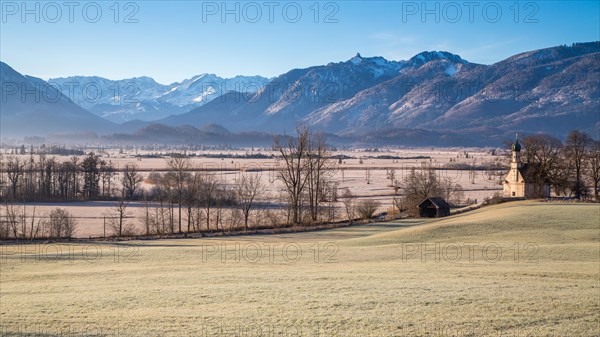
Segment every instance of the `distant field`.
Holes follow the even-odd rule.
[[[489,149],[475,148],[417,148],[413,149],[387,149],[376,152],[367,152],[363,150],[336,151],[332,155],[345,155],[353,158],[343,160],[342,164],[337,165],[337,169],[332,178],[337,184],[340,196],[347,187],[356,196],[361,199],[368,198],[378,201],[381,206],[378,211],[385,211],[393,206],[394,188],[390,186],[391,181],[387,178],[386,169],[396,169],[395,178],[401,183],[411,168],[431,165],[438,168],[448,164],[482,164],[502,157],[489,155]],[[266,187],[259,199],[264,203],[278,204],[283,186],[274,170],[279,167],[276,159],[250,159],[228,158],[224,159],[197,157],[192,157],[191,161],[194,168],[210,169],[223,183],[233,184],[243,170],[265,170],[259,173],[253,172],[249,174],[260,174]],[[51,203],[29,203],[25,211],[30,217],[33,213],[35,204],[35,213],[38,218],[46,215],[57,207],[65,208],[77,219],[78,227],[74,235],[78,237],[96,237],[104,235],[104,217],[114,217],[113,202],[55,202]],[[438,177],[451,179],[453,183],[460,184],[464,190],[464,198],[479,202],[502,191],[502,186],[482,171],[477,171],[472,181],[468,170],[437,170]],[[150,151],[131,151],[120,154],[118,150],[113,149],[100,153],[103,160],[112,161],[118,169],[129,163],[135,163],[143,170],[142,175],[147,178],[151,170],[164,171],[168,168],[165,158],[144,158],[139,161],[134,155],[151,155]],[[209,151],[197,151],[195,155],[211,155],[226,154],[230,156],[261,153],[269,156],[277,154],[269,150],[242,151],[244,150],[226,151],[211,150]],[[133,202],[128,209],[128,215],[139,219],[131,219],[127,222],[136,228],[139,234],[143,232],[142,226],[139,220],[143,211],[141,202]],[[341,199],[335,204],[338,208],[338,218],[347,219]],[[369,157],[385,156],[407,158],[428,157],[432,159],[391,159],[369,158]],[[149,190],[154,186],[145,181],[141,187]],[[55,156],[60,161],[68,160],[69,156]],[[19,155],[20,160],[27,160],[29,155]],[[12,149],[2,149],[6,156]],[[0,216],[6,211],[0,206]],[[106,234],[110,236],[113,232],[109,229]],[[367,182],[367,168],[369,173],[369,181]],[[364,158],[361,165],[360,157]],[[467,159],[465,153],[469,154]]]
[[[3,335],[48,336],[257,336],[598,336],[600,325],[600,205],[549,203],[526,201],[502,204],[439,220],[416,219],[307,233],[214,239],[139,241],[122,244],[73,244],[17,246],[2,246],[0,285],[0,323]]]

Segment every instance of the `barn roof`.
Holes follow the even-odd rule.
[[[419,204],[418,207],[421,207],[422,204],[429,200],[432,204],[436,206],[436,208],[450,208],[450,205],[441,197],[429,197]]]

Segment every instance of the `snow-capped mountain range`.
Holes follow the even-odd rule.
[[[205,104],[229,91],[244,92],[256,92],[270,80],[260,76],[238,76],[231,78],[223,78],[213,74],[201,74],[185,80],[167,85],[160,84],[150,77],[141,77],[119,80],[111,80],[100,77],[89,77],[81,76],[50,79],[48,82],[77,104],[99,116],[117,123],[121,123],[136,119],[144,121],[149,121],[187,112]]]
[[[92,131],[105,135],[108,128],[114,133],[129,133],[132,140],[143,133],[144,141],[159,141],[167,129],[174,138],[182,130],[188,130],[188,142],[199,134],[208,135],[203,126],[212,125],[212,129],[224,127],[229,132],[291,133],[299,123],[347,139],[395,143],[399,140],[410,140],[411,144],[444,144],[444,139],[452,139],[453,144],[495,144],[515,133],[545,133],[562,136],[574,129],[589,132],[596,137],[600,136],[600,41],[541,49],[518,54],[491,65],[471,63],[452,53],[440,51],[422,52],[405,61],[387,60],[381,57],[364,57],[359,54],[345,61],[289,71],[272,79],[239,76],[231,79],[223,79],[215,75],[205,74],[172,85],[162,85],[147,77],[115,81],[94,77],[74,77],[49,80],[62,93],[59,105],[52,102],[22,102],[13,81],[27,83],[27,88],[43,88],[45,81],[19,74],[7,65],[2,64],[2,90],[10,89],[1,95],[9,100],[2,102],[2,135],[18,130],[17,134],[42,135],[46,125],[36,122],[40,120],[49,121],[48,132],[69,132]],[[89,111],[119,124],[99,123]],[[85,116],[73,123],[75,116]]]
[[[522,133],[543,132],[561,136],[573,129],[585,130],[596,134],[600,124],[600,42],[591,42],[543,49],[519,54],[491,65],[470,63],[457,55],[446,52],[421,52],[407,61],[388,61],[379,57],[365,58],[358,55],[347,61],[303,69],[295,69],[274,79],[247,101],[234,100],[230,95],[184,114],[170,117],[157,122],[173,126],[188,124],[195,127],[215,122],[235,132],[245,129],[267,131],[292,130],[297,123],[330,133],[353,136],[372,133],[378,136],[400,129],[443,130],[450,132],[485,137]]]

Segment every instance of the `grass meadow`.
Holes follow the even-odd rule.
[[[265,236],[244,236],[223,238],[137,241],[122,243],[95,243],[2,245],[0,273],[0,331],[7,336],[433,336],[600,336],[600,206],[596,204],[575,204],[522,201],[492,206],[438,220],[410,219],[387,223],[366,224],[325,231]]]

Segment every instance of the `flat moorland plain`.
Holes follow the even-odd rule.
[[[332,160],[335,169],[330,172],[331,181],[336,182],[340,197],[347,188],[358,200],[371,199],[377,201],[380,205],[378,212],[388,211],[394,204],[393,199],[402,193],[402,189],[395,191],[388,176],[388,170],[394,170],[395,180],[401,185],[411,168],[421,168],[430,165],[439,169],[435,172],[440,179],[449,179],[454,184],[460,184],[463,189],[463,202],[469,201],[479,203],[503,190],[498,180],[503,177],[491,175],[496,170],[486,171],[473,171],[462,169],[441,169],[449,165],[479,165],[497,160],[507,160],[501,155],[491,156],[490,149],[478,148],[416,148],[414,149],[388,149],[375,152],[367,152],[363,150],[334,151],[332,156],[348,156],[339,165],[336,160]],[[191,157],[190,162],[192,169],[207,170],[225,185],[233,186],[242,173],[252,175],[260,175],[264,188],[258,198],[259,203],[276,207],[281,204],[284,186],[278,177],[277,171],[283,164],[274,157],[278,154],[271,150],[232,150],[226,151],[208,150],[195,152],[196,157]],[[27,202],[24,212],[29,217],[44,217],[57,207],[68,210],[78,223],[74,236],[80,238],[97,237],[114,234],[111,228],[104,228],[105,218],[115,217],[114,202],[95,201],[91,202],[70,201],[72,202]],[[148,178],[151,172],[164,172],[168,170],[167,158],[139,158],[135,155],[150,155],[155,153],[148,151],[135,152],[131,150],[120,153],[115,149],[98,152],[102,160],[111,161],[118,170],[128,163],[134,163],[138,166],[145,180],[140,187],[148,192],[155,186]],[[128,217],[127,226],[134,229],[137,234],[145,233],[140,220],[143,216],[143,202],[135,201],[130,203],[126,213]],[[215,156],[219,155],[240,156],[249,154],[261,154],[269,157],[260,159],[232,158],[209,158],[201,156]],[[339,221],[347,219],[341,197],[335,204]],[[113,178],[113,188],[120,189],[120,174]],[[59,162],[70,160],[71,156],[52,156]],[[251,217],[251,226],[261,224],[256,215]],[[19,160],[25,161],[29,160],[29,155],[18,155]],[[0,216],[7,212],[4,207],[0,207]],[[5,159],[10,156],[4,148]],[[79,156],[80,163],[85,156]]]
[[[107,243],[16,245],[2,246],[0,285],[0,324],[4,335],[46,336],[57,335],[90,336],[545,336],[598,336],[600,327],[600,204],[571,204],[524,201],[501,204],[438,220],[414,219],[388,223],[367,224],[325,231],[280,235],[178,240],[135,241],[116,245]]]

